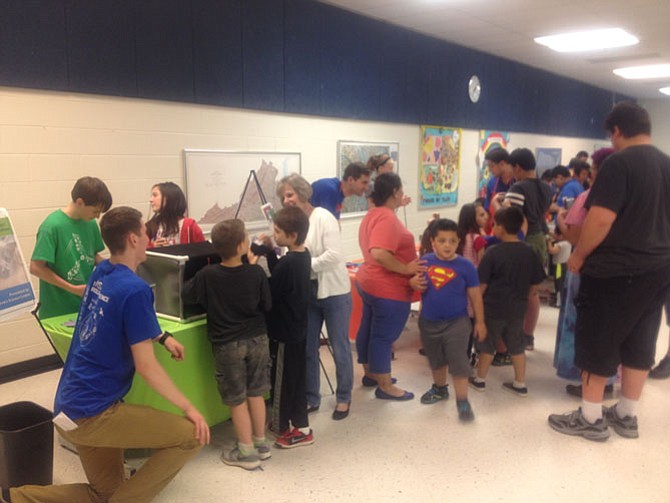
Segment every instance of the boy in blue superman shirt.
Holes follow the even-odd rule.
[[[428,271],[411,279],[410,285],[417,290],[422,291],[422,307],[419,323],[421,341],[432,371],[434,384],[421,398],[422,403],[431,404],[448,398],[447,371],[451,374],[456,394],[458,415],[461,421],[473,421],[474,415],[467,397],[470,366],[467,352],[469,339],[474,327],[468,315],[468,300],[472,305],[475,317],[474,334],[479,341],[486,339],[486,326],[484,322],[483,302],[476,268],[470,261],[456,254],[459,241],[457,223],[447,219],[439,219],[431,223],[427,230],[430,235],[433,252],[422,256]]]

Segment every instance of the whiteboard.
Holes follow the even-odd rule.
[[[249,152],[213,150],[184,149],[185,184],[188,207],[188,215],[196,220],[202,229],[207,232],[218,222],[235,217],[239,207],[239,218],[244,221],[249,230],[267,228],[268,223],[261,209],[262,202],[254,180],[250,176],[251,170],[255,172],[266,200],[271,203],[275,211],[281,208],[281,202],[276,195],[277,181],[291,173],[301,173],[301,154],[293,152]],[[243,201],[241,195],[248,186]]]

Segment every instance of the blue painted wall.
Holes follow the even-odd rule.
[[[614,101],[624,98],[608,91],[376,21],[311,0],[0,0],[0,85],[167,100],[321,116],[505,130],[566,136],[603,137],[602,121]],[[473,105],[467,98],[467,82],[474,73],[480,77],[483,89],[480,101]]]

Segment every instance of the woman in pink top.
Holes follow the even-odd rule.
[[[391,358],[392,344],[400,336],[409,315],[412,295],[409,279],[423,269],[417,257],[414,237],[397,218],[395,211],[402,203],[404,194],[399,176],[394,173],[383,173],[377,177],[370,199],[374,206],[369,209],[359,228],[359,244],[365,261],[356,274],[356,285],[363,302],[361,322],[356,341],[359,362],[363,365],[365,374],[363,384],[369,386],[378,385],[375,394],[378,399],[407,400],[414,398],[413,394],[395,386],[391,376]]]

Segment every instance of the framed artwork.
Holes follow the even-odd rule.
[[[277,181],[293,172],[301,173],[301,154],[293,152],[251,152],[184,149],[185,187],[189,216],[195,219],[204,231],[209,231],[216,222],[237,217],[244,221],[250,231],[268,227],[266,216],[270,211],[266,203],[270,203],[275,211],[281,208],[281,202],[276,195]]]
[[[502,148],[506,149],[510,140],[510,132],[505,132],[484,130],[480,130],[479,141],[477,180],[477,197],[486,197],[486,187],[489,181],[492,177],[485,159],[486,154],[490,151],[498,148]]]
[[[399,143],[395,142],[371,142],[351,141],[339,140],[337,144],[338,168],[338,178],[342,179],[344,171],[349,164],[353,162],[361,162],[366,165],[368,160],[373,155],[385,154],[390,156],[394,160],[396,173],[399,173]],[[341,218],[351,218],[363,215],[368,210],[368,198],[374,183],[375,173],[372,173],[370,187],[364,196],[349,196],[344,199],[341,212]]]
[[[562,148],[536,148],[536,168],[538,177],[540,177],[545,170],[552,169],[561,163],[562,153]]]
[[[420,162],[419,167],[419,209],[428,209],[451,206],[455,206],[458,201],[458,191],[460,172],[460,158],[462,130],[458,128],[451,128],[436,126],[421,126]]]

